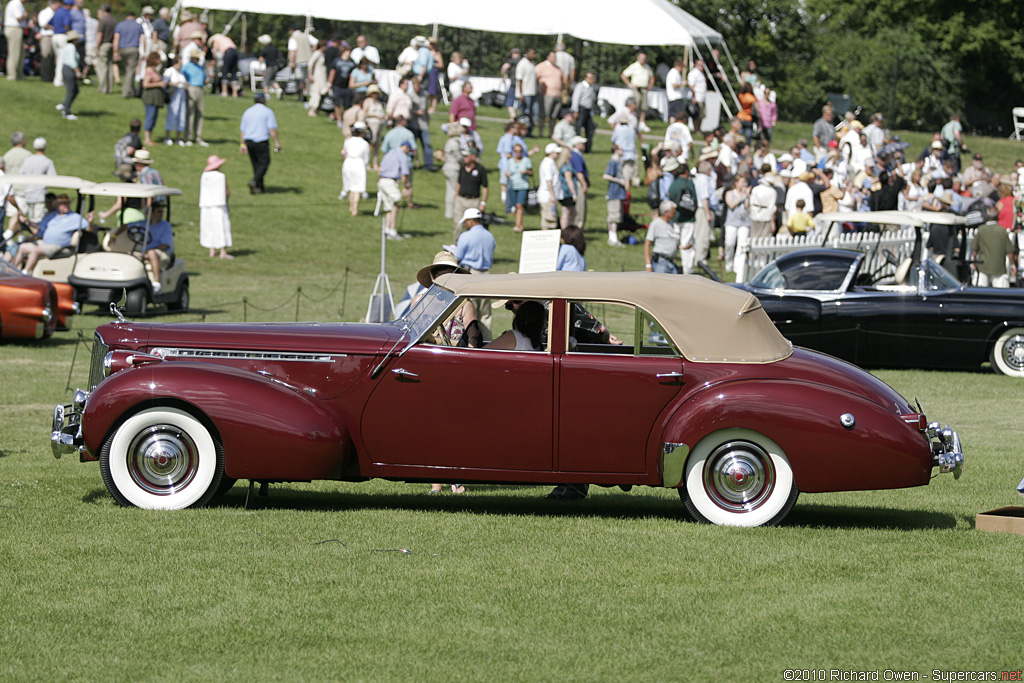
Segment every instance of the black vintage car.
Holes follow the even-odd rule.
[[[919,265],[891,258],[884,272],[862,272],[867,256],[864,252],[832,249],[806,249],[782,256],[760,271],[749,283],[734,285],[755,294],[782,333],[796,345],[819,350],[862,366],[952,369],[976,369],[988,360],[994,372],[1024,379],[1024,290],[965,287],[934,261],[924,260]]]

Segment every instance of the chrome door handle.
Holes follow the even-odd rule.
[[[392,370],[392,373],[396,375],[400,378],[418,378],[417,374],[406,370],[402,368],[396,368]]]
[[[679,372],[670,372],[668,373],[660,373],[656,374],[656,378],[662,378],[679,379],[683,377],[683,373]]]

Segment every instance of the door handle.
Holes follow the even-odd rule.
[[[684,375],[680,372],[669,372],[667,373],[660,373],[656,374],[656,378],[681,379]]]
[[[401,379],[414,379],[419,378],[417,374],[406,370],[402,368],[396,368],[392,370],[392,373],[396,375]]]

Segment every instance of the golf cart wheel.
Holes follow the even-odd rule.
[[[187,279],[182,282],[180,287],[177,300],[173,302],[168,303],[168,309],[178,311],[184,311],[189,309],[190,300],[189,297],[189,283]]]
[[[129,315],[137,316],[145,314],[148,302],[148,294],[144,288],[131,289],[127,294],[125,306],[125,313]]]

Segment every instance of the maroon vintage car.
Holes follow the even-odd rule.
[[[72,404],[56,407],[52,439],[55,455],[80,449],[82,461],[98,460],[107,489],[120,504],[154,509],[203,506],[239,478],[262,482],[384,478],[408,482],[563,483],[677,488],[689,512],[699,521],[749,526],[778,523],[794,506],[798,493],[907,487],[927,484],[934,467],[959,476],[964,461],[957,433],[933,423],[884,382],[847,363],[806,349],[792,349],[751,294],[699,278],[639,273],[562,273],[531,275],[443,275],[399,320],[385,324],[140,324],[122,320],[97,329],[89,390],[77,392]],[[496,332],[509,327],[505,302],[536,301],[544,305],[546,324],[537,346],[516,350],[458,347],[448,324],[468,299]]]

